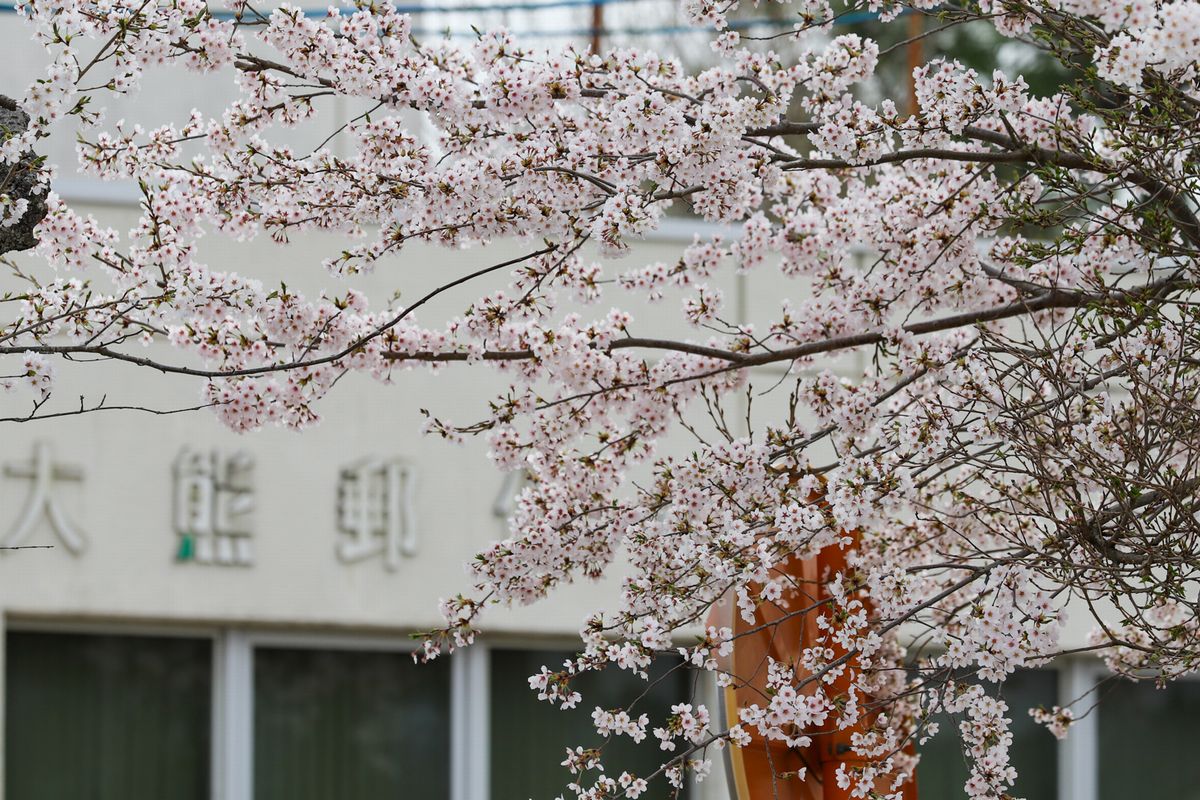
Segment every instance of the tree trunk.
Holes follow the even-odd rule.
[[[47,211],[43,192],[37,181],[37,156],[31,151],[22,154],[17,163],[0,166],[0,194],[7,194],[13,202],[24,198],[28,203],[26,211],[14,224],[0,227],[0,256],[10,252],[30,249],[38,243],[33,229],[45,216]],[[29,123],[29,116],[10,98],[0,95],[0,142],[25,131]]]

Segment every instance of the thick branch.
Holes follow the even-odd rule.
[[[634,337],[620,339],[605,348],[606,352],[634,348],[687,353],[727,361],[736,369],[796,360],[804,357],[885,342],[889,335],[881,330],[826,339],[782,349],[751,354],[708,347],[670,340]],[[908,324],[901,329],[914,335],[922,335],[1021,316],[1043,310],[1074,308],[1093,302],[1110,301],[1125,301],[1163,288],[1160,282],[1134,290],[1108,295],[1094,292],[1051,290],[1035,298],[1006,305]],[[459,362],[477,360],[482,357],[462,352],[441,353],[423,351],[408,353],[392,352],[384,354],[388,359],[433,362]],[[534,353],[529,350],[486,351],[481,359],[495,361],[517,361],[534,359]]]
[[[1161,291],[1169,284],[1178,289],[1181,285],[1179,278],[1170,278],[1135,289],[1108,294],[1082,291],[1050,290],[1037,297],[1005,305],[907,324],[901,330],[914,335],[929,334],[1018,317],[1046,310],[1076,308],[1095,302],[1124,302]],[[658,350],[685,353],[728,362],[732,370],[790,361],[809,356],[882,343],[888,339],[888,332],[877,330],[847,336],[830,338],[778,350],[747,353],[658,338],[629,337],[617,340],[603,350],[609,352],[625,349]],[[103,345],[41,345],[0,347],[0,355],[30,352],[51,355],[93,355],[129,363],[167,373],[207,378],[233,378],[288,371],[339,361],[353,354],[366,343],[394,325],[418,304],[413,304],[406,312],[366,337],[336,353],[310,360],[231,370],[218,370],[180,366],[128,354]],[[531,349],[490,351],[482,353],[417,351],[413,352],[385,352],[382,357],[394,361],[445,362],[533,360],[536,356]],[[496,265],[436,290],[420,302],[473,276],[500,266]]]

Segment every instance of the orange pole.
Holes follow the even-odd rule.
[[[852,735],[870,730],[875,714],[863,711],[853,725],[841,730],[833,718],[812,734],[813,746],[800,750],[764,740],[755,734],[747,748],[726,748],[732,794],[738,800],[777,798],[784,800],[851,800],[851,790],[838,788],[836,773],[845,764],[847,771],[870,763],[852,753]],[[797,667],[802,650],[815,644],[819,635],[815,620],[820,612],[788,617],[782,609],[765,603],[756,610],[754,624],[744,622],[728,600],[724,608],[714,606],[708,624],[730,626],[736,637],[730,662],[724,665],[740,683],[725,690],[725,708],[727,724],[736,724],[739,709],[763,700],[766,656]],[[849,549],[834,544],[823,549],[815,558],[787,563],[781,570],[791,577],[794,587],[784,596],[790,608],[803,607],[831,597],[827,586],[836,575],[849,573],[845,554],[858,546],[860,533],[851,530]],[[824,689],[838,703],[846,700],[860,668],[859,657],[833,642],[834,660],[846,657],[845,668]],[[904,800],[917,800],[915,781],[911,781],[903,788]],[[824,496],[816,496],[810,501],[824,503]],[[860,597],[870,615],[872,610],[864,597]],[[859,696],[858,703],[865,704],[870,698]],[[797,778],[802,769],[807,771],[803,780]],[[742,633],[756,628],[753,634]]]
[[[851,800],[851,787],[843,789],[838,786],[837,773],[844,766],[849,770],[856,766],[862,766],[864,762],[853,754],[851,746],[853,733],[866,733],[869,728],[869,717],[864,708],[854,724],[841,729],[833,719],[827,722],[817,737],[822,766],[823,786],[823,800]],[[855,676],[860,670],[860,662],[857,654],[852,654],[840,644],[832,642],[834,661],[849,656],[842,670],[831,683],[826,684],[826,692],[836,702],[848,701]],[[845,575],[848,571],[846,551],[836,544],[823,549],[817,556],[821,600],[830,599],[829,584],[839,573]],[[850,547],[857,547],[859,535],[856,530],[849,533],[854,540]],[[831,633],[840,627],[835,619]],[[865,703],[868,698],[858,697],[860,703]],[[868,605],[867,614],[872,613]]]
[[[593,0],[592,5],[591,46],[591,52],[597,54],[601,53],[602,38],[602,34],[604,23],[604,10],[602,0]]]

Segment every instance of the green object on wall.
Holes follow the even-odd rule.
[[[176,557],[178,561],[189,561],[193,559],[195,555],[195,540],[192,534],[188,533],[181,536],[179,548]]]

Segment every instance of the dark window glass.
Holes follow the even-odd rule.
[[[254,800],[436,800],[449,797],[450,753],[450,706],[449,659],[440,659],[425,665],[414,664],[408,653],[343,650],[256,648],[254,658]]]
[[[1028,713],[1029,709],[1040,705],[1049,708],[1057,703],[1057,671],[1050,669],[1016,671],[999,687],[998,694],[1008,705],[1013,742],[1010,748],[1010,761],[1018,772],[1018,778],[1010,794],[1035,800],[1050,800],[1057,795],[1057,740],[1044,726],[1036,723]],[[920,748],[921,760],[918,769],[919,800],[959,800],[966,797],[964,785],[969,776],[969,759],[963,752],[958,725],[961,719],[938,714],[939,734]],[[996,691],[996,687],[989,684],[985,686],[990,695]]]
[[[17,800],[208,800],[210,792],[211,643],[206,639],[9,632],[6,637],[5,798]]]
[[[561,796],[572,776],[562,764],[567,747],[603,747],[602,758],[607,775],[617,779],[623,770],[639,776],[648,776],[673,754],[660,750],[651,730],[663,726],[673,704],[689,701],[691,686],[687,670],[677,668],[681,662],[676,658],[657,659],[650,671],[651,680],[667,676],[647,691],[651,684],[615,667],[578,677],[572,685],[584,698],[575,708],[565,711],[539,699],[529,687],[528,677],[538,673],[543,665],[555,670],[572,652],[536,650],[492,650],[491,655],[491,797],[495,800],[547,800]],[[647,738],[637,745],[624,735],[606,740],[595,732],[590,714],[598,706],[607,710],[625,708],[641,696],[631,711],[632,715],[648,714]],[[656,800],[670,796],[667,783],[660,777],[651,783],[644,800]]]
[[[1200,800],[1200,690],[1200,681],[1184,679],[1173,682],[1158,690],[1152,682],[1110,681],[1099,687],[1099,794],[1101,800],[1127,800],[1131,798],[1154,798],[1158,800]]]

